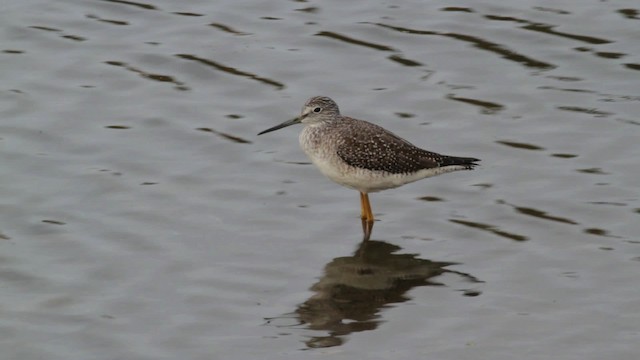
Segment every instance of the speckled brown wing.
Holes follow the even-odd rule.
[[[337,149],[337,154],[343,161],[352,166],[375,171],[382,171],[394,174],[403,174],[416,172],[420,170],[448,166],[463,166],[467,169],[472,169],[478,159],[447,156],[431,152],[418,148],[405,140],[377,125],[354,119],[350,119],[349,128],[346,132],[353,135],[343,138]]]

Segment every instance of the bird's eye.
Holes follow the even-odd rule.
[[[312,110],[316,113],[319,113],[322,109],[321,107],[317,107]]]

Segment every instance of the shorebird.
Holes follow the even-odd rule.
[[[372,212],[368,194],[401,186],[421,179],[459,170],[472,170],[480,160],[472,157],[460,157],[443,155],[418,148],[406,140],[379,126],[369,122],[341,115],[337,104],[330,97],[316,96],[307,100],[299,116],[258,133],[260,135],[300,123],[305,125],[299,136],[300,146],[317,168],[327,177],[338,184],[360,191],[361,216],[365,242],[369,239],[375,219]]]

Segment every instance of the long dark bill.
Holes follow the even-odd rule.
[[[296,124],[300,123],[302,119],[301,117],[298,117],[284,122],[280,124],[265,130],[257,134],[260,135],[277,130]]]

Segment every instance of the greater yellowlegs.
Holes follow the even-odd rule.
[[[472,170],[480,160],[475,158],[447,156],[424,150],[415,146],[387,130],[375,124],[341,115],[338,106],[332,99],[322,96],[309,98],[303,107],[300,116],[260,132],[259,135],[300,123],[305,125],[299,136],[300,146],[311,160],[325,176],[337,183],[360,192],[361,216],[365,241],[369,239],[374,222],[374,218],[367,193],[398,187],[428,177],[459,170]]]

